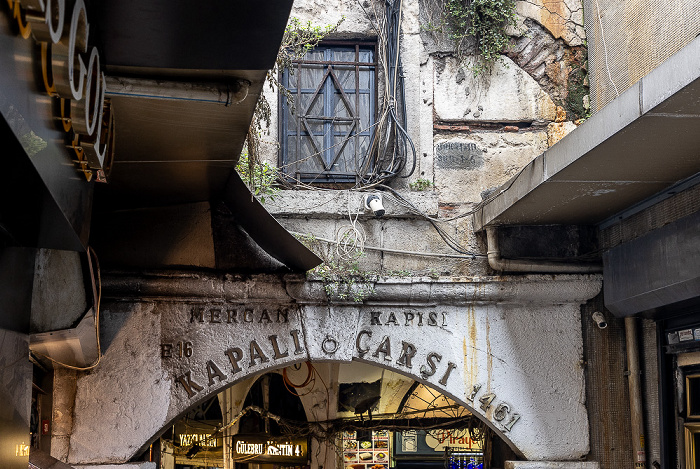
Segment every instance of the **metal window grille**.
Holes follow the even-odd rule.
[[[369,151],[374,132],[376,100],[375,55],[374,45],[354,43],[342,45],[332,44],[319,46],[307,53],[303,60],[293,63],[292,70],[286,69],[282,75],[282,83],[294,96],[296,110],[292,112],[285,96],[280,97],[280,123],[281,149],[280,166],[282,173],[290,181],[329,183],[355,183]]]

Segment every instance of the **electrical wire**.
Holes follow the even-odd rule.
[[[401,205],[403,205],[414,213],[421,216],[431,223],[438,234],[451,249],[459,253],[473,258],[482,257],[487,257],[486,255],[472,252],[467,248],[462,246],[459,241],[447,232],[439,223],[444,221],[429,216],[421,211],[399,193],[395,190],[387,186],[381,185],[381,188],[391,193]],[[465,216],[463,213],[460,217]]]
[[[88,265],[91,276],[91,281],[93,293],[93,305],[95,320],[96,346],[97,350],[97,358],[94,363],[85,367],[78,367],[61,362],[51,357],[35,351],[33,353],[46,359],[59,366],[78,371],[87,371],[93,369],[98,366],[101,361],[102,357],[100,341],[100,327],[99,323],[100,313],[100,307],[102,291],[99,261],[96,254],[92,248],[88,247],[87,251],[88,257]],[[93,257],[95,265],[93,267]]]
[[[356,161],[355,174],[356,179],[355,188],[366,188],[381,183],[388,182],[396,177],[407,178],[414,173],[417,162],[415,146],[407,131],[407,116],[404,79],[400,50],[400,28],[402,13],[402,0],[385,0],[383,10],[370,12],[358,1],[372,27],[377,34],[378,67],[382,70],[383,85],[382,107],[377,121],[361,130],[357,129],[333,145],[316,151],[279,167],[282,182],[286,185],[304,187],[324,176],[332,176],[332,173],[319,172],[311,181],[304,181],[295,173],[286,169],[298,168],[300,164],[346,143],[364,132],[371,131],[371,138],[369,147],[364,155],[360,155],[360,160]],[[410,160],[410,170],[405,172]],[[359,109],[355,109],[355,114],[359,113]]]
[[[416,152],[414,144],[407,131],[407,120],[404,77],[400,51],[400,32],[402,12],[402,0],[385,0],[384,14],[382,18],[382,24],[375,26],[375,30],[382,31],[378,38],[381,60],[384,70],[385,85],[383,102],[387,112],[386,131],[381,135],[376,135],[368,152],[369,155],[378,154],[374,161],[366,160],[360,177],[361,186],[365,186],[378,183],[387,182],[397,176],[404,178],[410,177],[415,170],[416,162]],[[411,169],[404,174],[409,154],[409,146],[411,158]]]
[[[474,254],[454,254],[444,253],[424,252],[404,250],[370,246],[365,245],[362,249],[390,253],[418,256],[447,258],[472,259],[475,257],[487,257],[486,255],[473,253]],[[326,238],[314,236],[315,240],[331,244],[337,244],[337,240],[333,240]],[[291,231],[291,233],[296,236],[306,236],[302,233],[296,232]]]

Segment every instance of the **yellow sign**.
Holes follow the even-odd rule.
[[[202,447],[214,447],[218,446],[216,438],[210,438],[210,434],[180,434],[179,437],[181,447],[187,446],[191,446],[195,443]]]
[[[467,429],[442,429],[440,430],[431,430],[426,433],[425,441],[427,445],[437,451],[442,452],[447,447],[461,450],[467,452],[479,452],[483,449],[480,441],[472,440]]]

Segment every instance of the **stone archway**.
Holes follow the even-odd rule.
[[[120,325],[108,342],[102,365],[95,371],[78,378],[75,408],[75,425],[70,441],[69,463],[109,463],[126,461],[144,447],[154,435],[195,404],[246,378],[302,361],[343,363],[358,360],[395,371],[440,390],[483,420],[520,455],[531,460],[577,460],[588,452],[588,428],[582,360],[580,304],[600,291],[600,279],[596,276],[535,276],[442,282],[402,279],[377,283],[371,303],[327,304],[322,284],[296,277],[219,278],[189,275],[112,279],[105,285],[110,297],[103,307],[103,322]],[[115,416],[108,421],[100,415]]]

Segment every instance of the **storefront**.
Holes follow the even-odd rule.
[[[392,372],[367,364],[327,364],[306,362],[262,375],[234,386],[192,409],[168,431],[161,436],[155,447],[160,448],[159,469],[225,468],[230,469],[298,469],[322,466],[347,469],[432,468],[486,469],[502,466],[502,460],[518,458],[498,436],[468,410],[437,390]],[[327,401],[336,402],[334,408],[322,409]],[[335,381],[338,387],[326,386]]]

